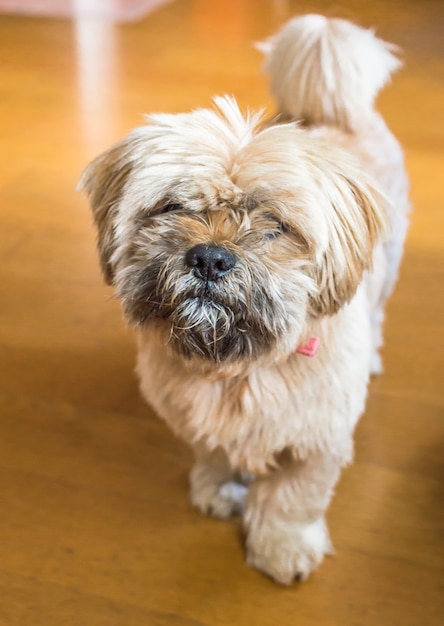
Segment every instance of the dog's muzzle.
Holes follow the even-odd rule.
[[[218,280],[230,272],[236,266],[236,258],[233,253],[224,247],[210,244],[199,244],[189,249],[185,256],[185,261],[188,266],[193,269],[193,273],[195,277],[205,282]]]
[[[270,351],[284,331],[285,322],[277,324],[284,316],[276,316],[275,303],[260,282],[255,284],[244,265],[245,261],[227,247],[211,242],[194,245],[175,257],[175,265],[172,270],[167,263],[151,263],[141,268],[137,281],[133,279],[121,284],[128,289],[126,293],[122,289],[120,294],[124,302],[125,316],[140,328],[152,320],[162,320],[169,328],[169,343],[176,352],[188,358],[196,357],[215,363],[231,363],[240,359],[251,360]]]

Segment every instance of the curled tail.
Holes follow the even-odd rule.
[[[301,120],[310,125],[333,124],[347,131],[355,131],[372,111],[375,98],[380,89],[387,83],[392,72],[399,68],[403,63],[396,57],[397,47],[377,38],[372,30],[363,29],[343,19],[330,19],[320,15],[311,14],[291,19],[274,37],[258,47],[265,53],[265,71],[270,77],[270,86],[281,114],[292,119]]]

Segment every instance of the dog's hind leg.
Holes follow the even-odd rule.
[[[243,513],[247,493],[248,489],[245,478],[231,468],[224,452],[220,448],[210,453],[202,446],[195,447],[196,461],[190,473],[191,501],[204,514],[223,519]]]

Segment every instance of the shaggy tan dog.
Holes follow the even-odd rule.
[[[177,115],[151,115],[147,123],[89,165],[83,177],[98,228],[98,243],[103,273],[121,300],[126,318],[135,327],[138,340],[138,369],[143,395],[170,427],[194,448],[197,460],[191,472],[191,500],[202,512],[221,517],[243,512],[248,562],[285,585],[308,575],[331,549],[324,516],[342,467],[352,459],[354,426],[364,409],[370,372],[379,370],[383,306],[395,283],[407,222],[407,185],[401,150],[372,105],[376,94],[399,64],[392,47],[349,22],[310,15],[292,20],[263,47],[279,114],[272,122],[262,123],[260,115],[242,116],[233,98],[216,98],[216,108]]]

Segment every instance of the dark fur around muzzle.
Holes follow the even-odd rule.
[[[175,351],[187,358],[197,357],[215,362],[233,362],[240,359],[254,359],[269,352],[287,330],[287,318],[281,302],[272,299],[265,283],[251,275],[251,268],[238,266],[228,275],[217,281],[204,281],[197,279],[178,259],[163,264],[159,259],[142,268],[129,265],[121,272],[117,284],[117,292],[123,303],[125,316],[130,323],[138,327],[144,327],[152,321],[163,320],[168,324],[170,332],[170,342]]]

